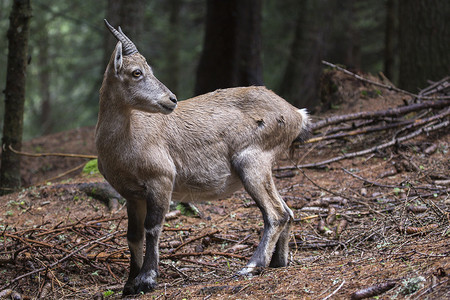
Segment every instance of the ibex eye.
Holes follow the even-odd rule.
[[[142,75],[142,71],[138,69],[136,71],[135,69],[132,73],[133,76],[136,77],[136,78],[141,76]]]

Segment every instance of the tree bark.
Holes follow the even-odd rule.
[[[392,81],[394,81],[395,53],[395,48],[394,43],[396,34],[396,6],[395,4],[396,0],[387,0],[386,3],[385,35],[384,48],[384,75]]]
[[[206,26],[203,51],[199,64],[197,72],[197,80],[195,90],[195,94],[201,94],[212,91],[219,88],[224,88],[240,86],[263,85],[261,54],[261,18],[262,0],[231,0],[227,1],[213,0],[207,0]]]
[[[280,95],[295,105],[300,106],[301,104],[303,95],[300,81],[303,76],[303,59],[304,53],[302,45],[304,39],[305,11],[307,7],[307,0],[297,2],[297,17],[294,34],[286,67],[282,80],[280,83],[279,90]]]
[[[179,0],[168,0],[169,20],[169,30],[166,42],[167,44],[166,53],[167,51],[167,79],[164,81],[166,86],[175,94],[178,94],[179,77],[180,69],[179,44],[179,24],[180,13],[182,2]]]
[[[10,17],[10,24],[7,35],[9,44],[8,49],[7,75],[5,92],[5,112],[2,143],[2,149],[0,175],[0,193],[4,194],[19,188],[21,184],[20,169],[20,156],[10,151],[7,146],[11,145],[15,149],[20,150],[22,145],[23,119],[25,96],[26,70],[28,59],[28,51],[29,21],[32,15],[31,9],[30,0],[14,0]]]
[[[114,27],[120,26],[126,35],[137,45],[139,45],[139,40],[142,36],[143,32],[145,5],[145,0],[108,0],[106,12],[106,18]],[[113,35],[105,33],[104,48],[105,46],[104,59],[105,68],[108,63],[117,41]]]
[[[428,80],[434,81],[439,80],[450,73],[450,2],[446,0],[432,0],[428,1],[414,0],[399,0],[399,28],[400,32],[399,41],[400,52],[399,83],[400,88],[414,93],[424,87],[429,85]]]
[[[42,129],[42,134],[49,134],[52,130],[51,105],[51,97],[50,88],[51,82],[50,77],[49,44],[48,29],[45,23],[42,27],[40,34],[40,43],[38,43],[38,51],[39,49],[38,59],[37,63],[39,67],[39,88],[41,96],[41,101],[40,122]]]

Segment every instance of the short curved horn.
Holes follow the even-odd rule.
[[[137,49],[136,47],[132,41],[124,34],[119,25],[119,31],[110,25],[106,19],[104,19],[105,24],[106,26],[115,37],[116,39],[122,43],[122,53],[124,56],[133,54],[139,51]]]

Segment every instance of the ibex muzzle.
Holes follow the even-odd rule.
[[[292,147],[292,143],[305,137],[309,121],[306,111],[297,109],[275,94],[263,87],[245,87],[220,90],[180,102],[177,107],[176,97],[155,78],[149,65],[128,37],[120,29],[116,30],[105,21],[106,25],[119,41],[106,70],[100,92],[100,106],[96,134],[96,144],[98,152],[100,170],[107,180],[127,201],[128,225],[127,238],[131,256],[130,274],[123,291],[124,295],[150,291],[155,288],[158,271],[159,250],[158,245],[162,225],[171,200],[182,201],[202,201],[224,198],[243,186],[261,210],[264,221],[264,232],[260,244],[246,266],[237,274],[248,275],[256,273],[260,267],[282,267],[288,264],[288,245],[293,215],[277,191],[273,181],[271,169],[277,158]],[[146,253],[143,257],[144,235],[146,242]]]

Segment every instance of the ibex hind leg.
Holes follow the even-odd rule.
[[[285,204],[283,199],[283,204],[290,217],[279,237],[269,266],[272,267],[284,267],[288,265],[289,244],[290,236],[291,229],[293,224],[294,216],[292,212],[289,207]]]
[[[238,272],[238,275],[254,275],[258,273],[260,269],[268,266],[272,259],[272,254],[277,254],[273,265],[285,265],[284,261],[287,260],[287,245],[289,237],[290,226],[289,222],[291,218],[290,212],[287,208],[284,202],[279,196],[273,181],[271,171],[271,165],[266,162],[271,162],[271,155],[259,152],[245,151],[244,153],[236,157],[234,164],[235,168],[238,172],[245,188],[261,210],[264,221],[264,232],[260,243],[245,268]]]

